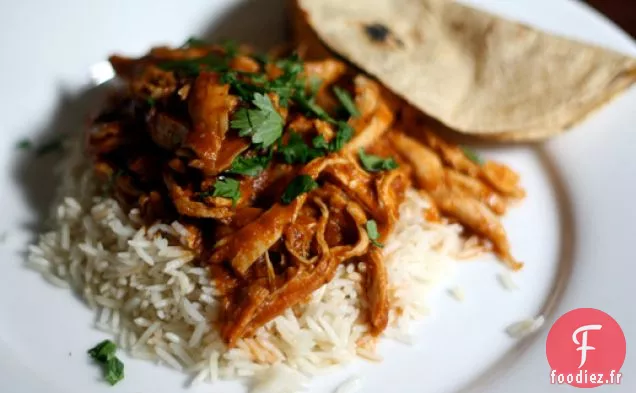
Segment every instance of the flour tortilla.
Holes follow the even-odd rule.
[[[541,140],[568,129],[627,88],[636,81],[636,59],[602,48],[549,34],[451,1],[441,0],[296,0],[298,6],[317,35],[328,47],[378,79],[390,89],[423,112],[456,131],[503,141],[524,141]],[[390,34],[381,42],[372,40],[364,26],[380,24],[389,28]]]

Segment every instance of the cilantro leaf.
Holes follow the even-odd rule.
[[[237,56],[239,51],[239,46],[237,42],[233,40],[230,39],[226,39],[228,40],[224,40],[221,44],[221,46],[224,50],[226,56],[231,59]]]
[[[94,347],[88,351],[89,356],[93,359],[100,362],[105,362],[109,359],[113,357],[116,351],[116,345],[112,341],[108,340],[104,340]]]
[[[481,165],[483,164],[483,159],[479,156],[477,152],[468,147],[462,146],[461,148],[465,156],[476,164]]]
[[[360,113],[355,104],[350,94],[345,90],[337,86],[332,89],[334,93],[340,102],[349,114],[353,117],[359,117]]]
[[[360,148],[358,152],[361,163],[365,170],[369,172],[378,172],[387,170],[396,169],[398,166],[397,162],[391,157],[386,159],[381,157],[369,154],[366,154],[363,148]]]
[[[272,157],[270,153],[269,155],[259,156],[250,157],[238,156],[234,159],[230,168],[228,171],[230,173],[239,174],[249,176],[257,176],[267,167]]]
[[[285,162],[289,164],[302,163],[306,163],[317,157],[324,155],[323,151],[317,148],[313,148],[307,145],[299,134],[293,131],[292,130],[286,145],[280,144],[278,150],[282,155]]]
[[[285,162],[289,164],[300,163],[308,162],[307,161],[309,154],[309,147],[305,143],[301,136],[298,133],[291,131],[289,138],[286,145],[280,145],[278,150],[282,155]]]
[[[16,143],[16,148],[24,150],[28,150],[28,149],[32,148],[33,144],[30,139],[22,139]]]
[[[302,93],[296,93],[293,98],[296,103],[305,114],[327,121],[331,123],[335,123],[335,120],[321,107],[317,104],[313,98],[308,97]]]
[[[276,64],[283,72],[282,78],[289,80],[296,79],[297,76],[303,72],[304,68],[302,60],[298,54],[299,53],[294,53],[288,57],[278,60]]]
[[[173,71],[188,76],[197,76],[200,72],[203,69],[220,72],[228,70],[227,60],[226,58],[215,53],[211,53],[207,55],[199,58],[188,59],[170,60],[162,61],[156,64],[158,67],[166,71]]]
[[[114,385],[124,378],[124,364],[115,356],[116,346],[111,340],[104,340],[96,346],[88,351],[90,357],[102,365],[104,373],[104,378],[110,385]]]
[[[249,82],[244,81],[238,78],[239,72],[235,71],[229,71],[221,76],[220,81],[225,84],[229,84],[232,89],[232,92],[236,94],[245,101],[252,99],[254,93],[265,93],[267,90],[263,87],[257,86],[252,83],[257,83],[254,81],[254,77],[259,78],[258,74],[249,74],[252,84]]]
[[[327,141],[325,139],[323,135],[318,135],[312,139],[312,144],[314,148],[318,149],[327,150],[329,149],[329,145]]]
[[[294,199],[300,195],[311,191],[318,187],[317,183],[311,176],[307,175],[299,175],[293,179],[287,187],[281,198],[281,202],[286,205],[291,203]]]
[[[269,97],[266,95],[258,93],[254,93],[252,103],[258,109],[241,109],[236,112],[231,122],[231,127],[235,129],[239,130],[239,136],[251,136],[253,144],[257,144],[264,148],[271,146],[281,137],[284,123],[283,119],[274,107]]]
[[[270,61],[269,56],[265,54],[261,53],[255,53],[257,54],[253,54],[252,56],[259,64],[264,65],[268,64]]]
[[[345,122],[338,122],[338,129],[334,138],[330,141],[329,146],[329,151],[336,152],[342,149],[346,144],[348,142],[353,138],[353,133],[354,133],[353,129],[350,125]]]
[[[234,207],[241,197],[240,188],[240,182],[234,179],[230,178],[223,178],[216,181],[213,187],[212,197],[222,197],[231,199]]]
[[[311,97],[315,97],[320,89],[323,80],[315,75],[311,75],[309,79],[309,88]]]
[[[116,357],[111,357],[113,358],[108,359],[105,365],[105,373],[104,377],[111,386],[116,384],[124,378],[124,366],[122,362]]]
[[[288,101],[298,92],[304,91],[304,83],[302,78],[298,78],[304,69],[302,61],[296,53],[286,58],[278,60],[275,64],[281,69],[282,74],[274,80],[268,82],[265,87],[270,91],[276,93],[279,97],[280,106],[286,107],[288,105]]]
[[[189,37],[186,41],[181,47],[184,48],[191,48],[204,47],[209,45],[207,42],[199,38],[195,37]]]
[[[384,245],[378,242],[379,234],[376,221],[374,220],[368,220],[366,224],[366,231],[368,235],[369,238],[374,245],[380,248],[384,248]]]

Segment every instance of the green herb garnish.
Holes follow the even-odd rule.
[[[304,94],[304,80],[299,77],[303,70],[303,64],[301,59],[296,53],[287,58],[281,59],[277,61],[276,65],[282,70],[282,74],[274,80],[268,82],[265,87],[270,91],[276,93],[279,97],[279,102],[282,107],[287,107],[289,100],[293,97],[295,100],[296,95]]]
[[[263,66],[269,63],[270,61],[269,57],[267,54],[259,53],[255,53],[257,54],[253,54],[252,56],[257,62]]]
[[[229,71],[222,75],[220,79],[221,83],[229,84],[232,90],[232,93],[237,94],[242,100],[247,101],[251,100],[255,92],[256,93],[265,94],[268,90],[264,87],[253,85],[254,80],[249,81],[245,81],[239,78],[239,72],[235,71]],[[257,74],[248,74],[253,79],[252,75],[258,79],[261,77]]]
[[[468,147],[462,146],[461,148],[465,156],[476,164],[481,165],[483,164],[483,159],[479,156],[477,152]]]
[[[232,205],[236,207],[236,204],[239,200],[241,196],[240,189],[240,181],[230,178],[224,178],[216,181],[213,187],[212,197],[221,197],[228,198],[232,200]]]
[[[105,373],[104,377],[111,386],[116,384],[124,378],[124,366],[122,362],[116,357],[112,357],[106,362],[105,369]]]
[[[276,64],[283,72],[282,76],[277,79],[283,79],[286,81],[291,82],[296,79],[303,72],[304,68],[302,60],[297,53],[293,53],[293,54],[286,58],[281,59],[276,62]]]
[[[318,135],[312,139],[312,146],[317,149],[328,150],[329,150],[329,145],[327,141],[325,139],[323,135]]]
[[[148,97],[146,100],[146,104],[147,102],[148,106],[153,107],[156,105],[156,101],[153,97]]]
[[[188,48],[205,47],[210,45],[205,41],[199,38],[195,37],[191,37],[187,39],[187,41],[180,47],[184,48]]]
[[[318,183],[309,175],[299,175],[293,179],[287,187],[281,198],[281,202],[286,205],[291,203],[294,199],[300,195],[311,191],[318,187]]]
[[[297,94],[292,97],[296,103],[300,108],[306,115],[311,116],[327,121],[331,123],[335,123],[335,120],[321,107],[316,103],[314,99],[307,96],[303,93]]]
[[[27,150],[33,147],[33,143],[28,139],[22,139],[16,143],[16,148],[24,150]]]
[[[116,351],[117,347],[112,341],[108,340],[104,340],[96,346],[88,351],[88,354],[95,360],[101,362],[105,362],[109,359],[113,357]]]
[[[291,131],[286,145],[279,144],[278,152],[282,155],[285,162],[289,164],[294,164],[299,163],[303,164],[308,162],[317,157],[324,155],[324,152],[318,148],[308,146],[299,134],[293,131]]]
[[[163,70],[176,72],[188,76],[197,76],[201,70],[207,70],[219,72],[226,71],[228,70],[227,59],[224,57],[214,53],[211,53],[207,55],[199,58],[174,60],[167,60],[157,63],[157,66]]]
[[[315,97],[320,89],[323,80],[313,74],[309,79],[309,84],[310,96]]]
[[[231,59],[237,56],[239,51],[239,46],[237,42],[233,40],[229,39],[228,40],[224,40],[221,44],[221,46],[224,50],[227,57]]]
[[[353,137],[354,132],[351,126],[345,122],[338,122],[338,129],[334,138],[330,141],[329,146],[329,150],[332,152],[336,152],[342,149]]]
[[[284,123],[283,119],[274,107],[269,97],[265,94],[255,93],[252,102],[257,109],[239,109],[235,114],[231,122],[231,127],[239,131],[239,136],[251,136],[253,144],[257,144],[264,148],[271,146],[281,137],[283,129]]]
[[[234,159],[230,168],[228,171],[230,173],[239,174],[249,176],[256,176],[260,174],[267,166],[272,158],[271,154],[267,155],[250,157],[238,156]]]
[[[342,105],[346,110],[352,117],[359,117],[360,113],[355,104],[350,94],[345,90],[339,87],[335,86],[332,90]]]
[[[370,172],[377,172],[389,170],[398,168],[397,162],[392,158],[384,158],[370,154],[366,154],[363,148],[360,148],[358,152],[361,163],[364,169]]]
[[[384,245],[378,242],[379,234],[376,221],[374,220],[368,220],[366,224],[366,231],[368,235],[369,238],[374,245],[380,248],[384,248]]]
[[[96,346],[88,351],[89,356],[94,360],[102,365],[104,372],[104,377],[110,385],[114,385],[124,378],[124,364],[115,356],[116,346],[111,340],[104,340]]]

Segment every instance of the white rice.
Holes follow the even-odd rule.
[[[449,294],[456,300],[462,303],[465,298],[465,294],[464,290],[460,287],[454,287],[448,290]]]
[[[519,288],[517,284],[513,281],[512,275],[509,271],[505,271],[503,272],[498,274],[498,280],[502,287],[507,290],[510,291],[518,290]]]
[[[373,361],[383,360],[375,348],[376,340],[368,335],[365,319],[367,303],[363,289],[365,265],[339,266],[334,279],[312,294],[308,302],[286,312],[257,331],[256,337],[240,340],[236,348],[228,350],[212,324],[217,319],[220,306],[206,268],[194,265],[194,254],[179,244],[187,235],[187,229],[176,221],[170,225],[156,224],[148,228],[140,227],[139,212],[134,210],[126,215],[115,200],[101,197],[88,160],[83,154],[80,143],[73,141],[66,164],[61,169],[60,201],[54,208],[50,231],[41,235],[37,245],[29,247],[28,265],[41,273],[53,285],[75,289],[95,311],[95,326],[114,335],[116,342],[133,357],[156,361],[190,374],[192,383],[211,382],[220,378],[231,379],[243,376],[254,376],[253,392],[292,392],[302,389],[308,376],[320,373],[336,365],[349,362],[358,357]],[[401,217],[384,250],[388,275],[391,307],[385,336],[410,344],[410,321],[428,315],[427,299],[431,290],[455,270],[454,256],[465,251],[460,225],[425,222],[423,211],[429,205],[416,192],[410,191],[401,209]]]
[[[537,316],[539,317],[525,319],[521,321],[515,323],[509,326],[506,331],[511,338],[516,339],[520,339],[528,336],[534,333],[540,329],[543,325],[545,321],[544,316]]]

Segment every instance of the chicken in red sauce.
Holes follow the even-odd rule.
[[[505,166],[493,162],[477,163],[463,151],[401,113],[377,83],[334,58],[306,62],[294,54],[271,59],[240,48],[191,41],[180,48],[157,47],[141,58],[110,57],[110,61],[126,88],[116,91],[89,131],[88,139],[96,173],[123,207],[139,209],[147,222],[178,220],[192,233],[187,245],[197,253],[200,265],[207,266],[224,301],[220,332],[230,346],[293,306],[305,301],[311,293],[332,279],[339,264],[363,263],[369,308],[368,323],[372,334],[381,334],[388,322],[387,272],[383,263],[382,248],[399,217],[399,208],[409,187],[428,196],[435,214],[429,219],[454,220],[485,240],[512,270],[522,266],[511,254],[506,235],[498,219],[510,201],[524,196],[517,175]]]

